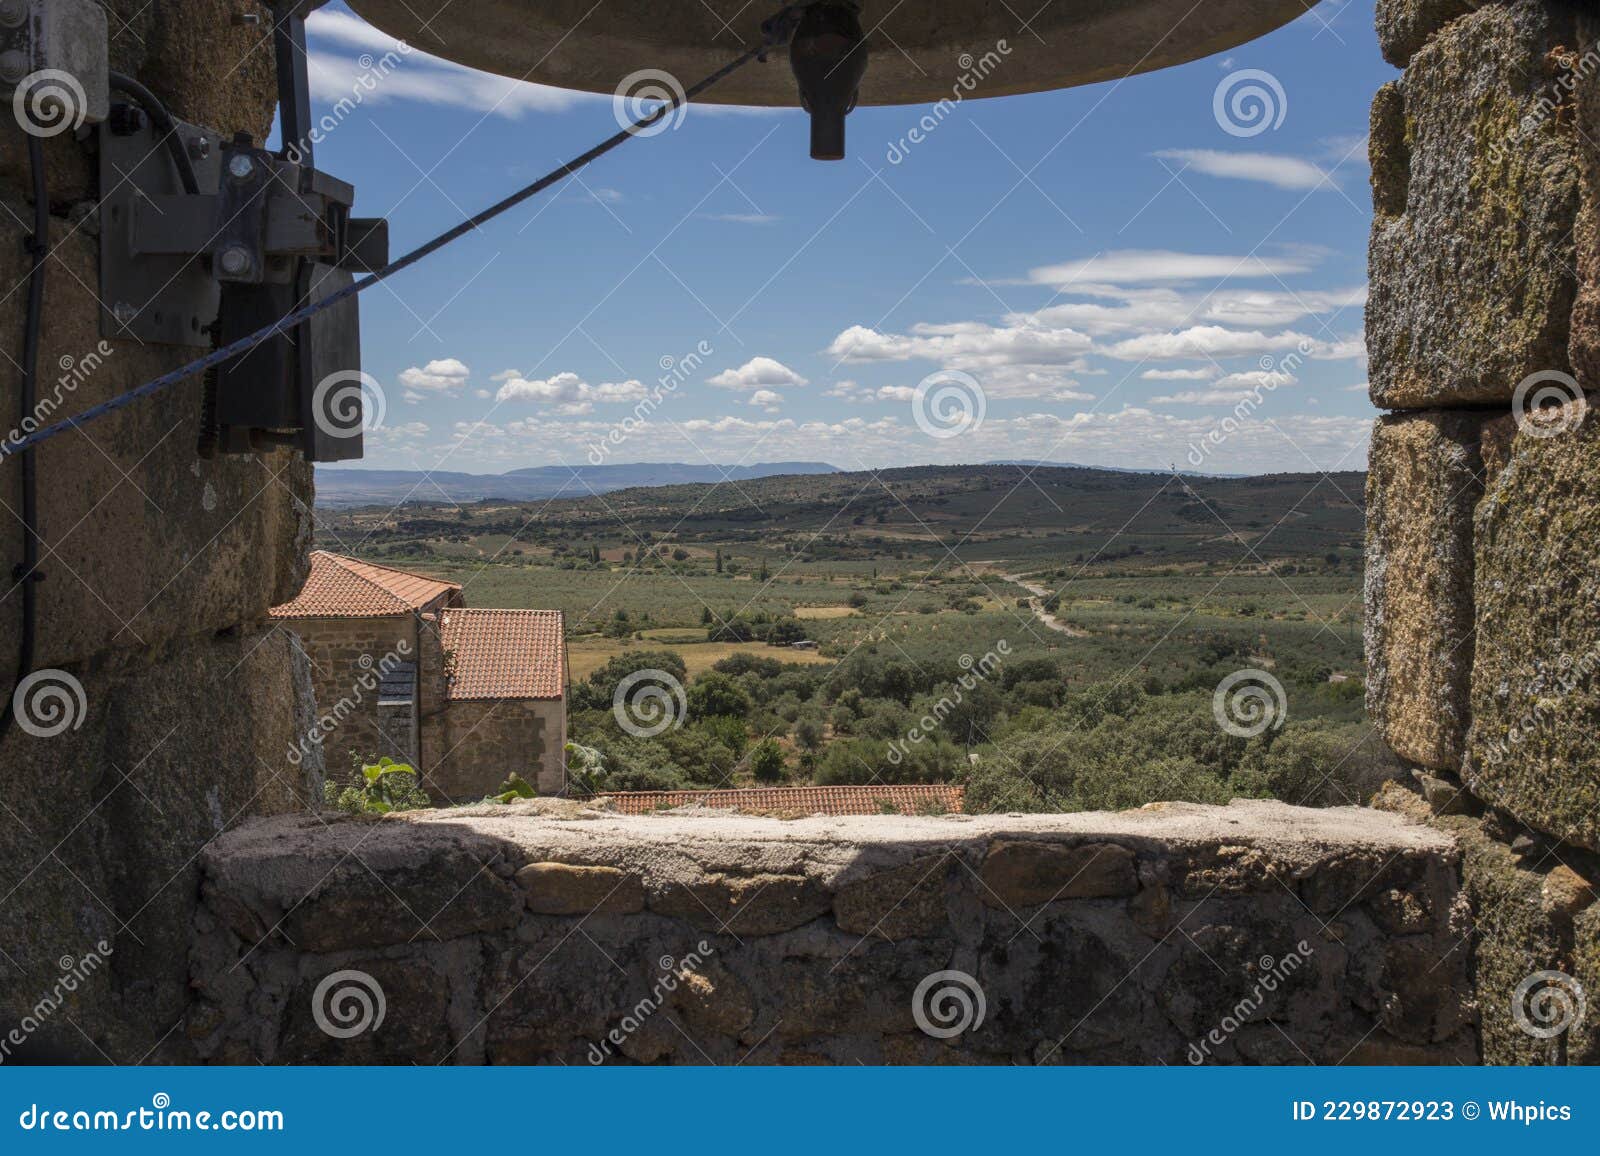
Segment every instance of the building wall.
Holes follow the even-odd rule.
[[[306,745],[321,745],[328,775],[354,778],[354,759],[371,762],[382,756],[413,763],[417,756],[411,713],[378,705],[377,678],[388,663],[418,661],[417,618],[409,614],[394,617],[281,619],[285,628],[294,632],[309,659],[319,725],[315,736],[305,736]]]
[[[1558,972],[1586,984],[1592,1015],[1600,945],[1600,512],[1600,194],[1600,18],[1591,5],[1562,0],[1379,0],[1378,27],[1385,58],[1406,72],[1379,92],[1372,109],[1373,226],[1366,319],[1373,402],[1389,412],[1376,424],[1368,480],[1367,609],[1368,706],[1372,722],[1397,754],[1414,765],[1427,807],[1466,849],[1463,896],[1475,916],[1470,935],[1486,1062],[1597,1062],[1600,1034],[1573,1031],[1545,1042],[1518,1028],[1511,1013],[1521,982],[1539,972]],[[1541,413],[1529,402],[1542,394],[1561,403]]]
[[[304,663],[266,617],[268,608],[291,597],[305,580],[312,470],[285,451],[199,462],[195,453],[201,383],[194,378],[78,432],[48,442],[36,452],[44,579],[38,583],[38,668],[50,670],[72,721],[58,734],[40,735],[13,724],[0,740],[0,941],[5,945],[0,1020],[6,1031],[22,1023],[62,977],[61,960],[100,955],[104,962],[7,1057],[129,1063],[191,1058],[192,1041],[177,1025],[189,1000],[184,952],[199,900],[198,852],[216,834],[251,817],[304,808],[321,793],[320,763],[289,764],[284,752],[310,724],[310,679]],[[275,107],[269,11],[246,0],[108,0],[111,67],[141,79],[180,116],[230,134],[240,129],[264,138]],[[68,132],[45,140],[51,230],[39,364],[39,396],[63,395],[55,418],[68,417],[190,360],[194,349],[102,340],[98,326],[98,239],[91,226],[95,185],[91,150]],[[0,126],[0,280],[9,292],[0,308],[0,433],[17,428],[26,273],[23,239],[33,217],[25,138],[7,102]],[[21,596],[9,581],[0,592],[0,710],[11,703],[21,627]],[[22,527],[0,515],[0,570],[8,574],[22,556]],[[19,509],[19,462],[0,462],[0,498]],[[253,7],[262,15],[258,26],[239,25],[233,17]],[[76,381],[66,366],[91,366]]]
[[[193,946],[196,1044],[209,1061],[239,1063],[878,1063],[909,1064],[1472,1063],[1477,1056],[1467,952],[1460,950],[1459,854],[1449,837],[1377,812],[1307,811],[1268,801],[1077,816],[777,819],[742,816],[624,816],[544,799],[477,810],[415,813],[381,824],[263,822],[218,842],[204,856],[211,921]],[[333,1037],[316,1027],[315,989],[333,972],[387,1008],[381,1028]],[[355,847],[387,868],[380,881],[350,856]]]
[[[497,790],[513,770],[543,795],[558,795],[564,790],[565,703],[545,700],[453,700],[424,719],[422,730],[429,789],[442,798],[455,802],[474,801]]]

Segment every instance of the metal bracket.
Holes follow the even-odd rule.
[[[25,82],[31,108],[41,116],[40,127],[72,126],[103,121],[108,114],[109,97],[107,13],[93,0],[0,0],[0,94],[8,95]]]

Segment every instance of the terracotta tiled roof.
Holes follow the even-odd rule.
[[[421,609],[441,595],[462,589],[459,585],[322,551],[312,551],[310,574],[300,593],[292,601],[270,609],[270,616],[277,618],[354,617],[393,616]]]
[[[688,805],[753,812],[801,815],[823,814],[833,816],[893,813],[908,815],[931,812],[961,813],[965,796],[961,786],[945,784],[921,785],[841,786],[683,791],[615,792],[604,796],[618,812],[635,816]]]
[[[453,666],[447,695],[448,699],[562,699],[566,667],[562,612],[549,610],[482,609],[453,608],[439,612],[441,645],[453,654]]]

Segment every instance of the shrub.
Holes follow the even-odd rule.
[[[766,738],[756,745],[751,752],[750,763],[752,773],[757,782],[768,784],[782,782],[786,776],[785,760],[782,749],[774,739]]]

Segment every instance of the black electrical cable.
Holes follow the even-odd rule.
[[[788,42],[798,15],[808,4],[791,4],[763,23],[763,40],[653,112],[637,120],[593,148],[362,279],[293,312],[186,365],[88,409],[80,414],[35,432],[14,443],[0,446],[0,461],[70,429],[79,428],[241,354],[275,336],[287,333],[313,316],[380,283],[573,174],[662,119],[754,59],[765,59],[767,52]]]
[[[185,192],[190,195],[198,195],[199,187],[195,171],[184,141],[179,133],[175,122],[162,102],[149,89],[133,78],[117,72],[110,72],[109,77],[110,87],[131,96],[143,107],[152,120],[155,130],[170,154],[177,169]]]
[[[39,137],[28,133],[28,153],[34,201],[34,228],[26,243],[31,260],[22,357],[22,379],[19,397],[19,431],[30,421],[36,402],[38,361],[44,294],[44,273],[49,243],[49,202],[42,144]],[[37,602],[36,585],[43,577],[38,571],[39,553],[36,462],[33,449],[22,450],[21,475],[21,519],[23,532],[22,560],[12,573],[21,590],[21,617],[17,681],[18,688],[32,672],[36,645]],[[15,711],[9,700],[0,706],[0,740],[10,731]]]

